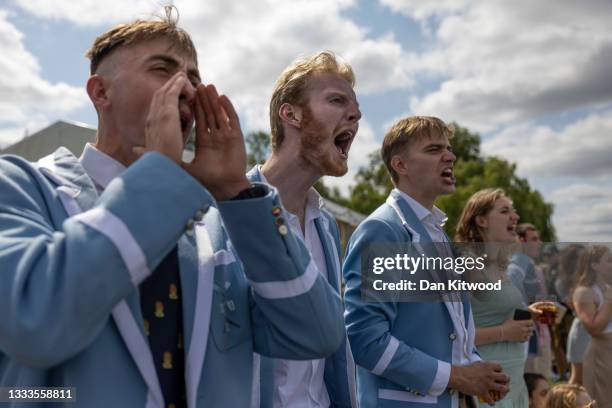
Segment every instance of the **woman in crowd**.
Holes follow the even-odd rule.
[[[546,398],[548,394],[549,390],[549,383],[543,375],[534,373],[524,373],[524,380],[527,387],[529,398],[529,408],[545,408]]]
[[[572,299],[572,294],[578,279],[578,260],[581,254],[584,250],[584,246],[577,244],[571,244],[564,248],[560,253],[559,272],[555,285],[556,289],[561,301],[566,304],[575,315]],[[583,357],[590,340],[590,336],[578,318],[573,318],[567,337],[567,359],[571,366],[571,374],[569,379],[569,383],[582,385],[582,363]]]
[[[577,384],[558,384],[551,389],[547,398],[545,408],[594,408],[602,405],[596,405],[595,400],[592,400],[585,388]]]
[[[472,275],[471,280],[495,282],[501,280],[501,291],[485,291],[473,293],[472,305],[476,331],[475,343],[483,360],[500,362],[505,373],[510,376],[510,391],[504,398],[496,403],[495,407],[514,408],[528,408],[528,393],[523,378],[525,359],[525,343],[531,335],[534,327],[533,321],[527,316],[528,320],[512,320],[516,310],[525,308],[521,293],[508,278],[506,271],[509,253],[508,248],[516,239],[516,226],[519,218],[513,207],[512,202],[501,189],[485,189],[476,193],[468,200],[458,223],[455,241],[463,243],[482,243],[479,248],[471,248],[470,252],[480,252],[479,256],[486,255],[487,262],[485,270]],[[482,407],[489,406],[481,403]],[[533,313],[540,313],[534,309]]]
[[[577,286],[573,294],[573,302],[577,316],[592,337],[584,355],[583,366],[583,381],[586,388],[593,398],[598,401],[598,407],[612,407],[612,399],[606,400],[611,394],[612,384],[612,327],[612,254],[607,246],[594,245],[584,250],[581,255],[578,266],[579,276]]]

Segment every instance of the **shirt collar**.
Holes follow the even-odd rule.
[[[396,188],[400,195],[407,203],[415,213],[420,221],[430,222],[442,228],[444,226],[448,219],[447,215],[437,207],[434,204],[432,211],[430,211],[417,201],[404,192]]]
[[[321,216],[321,210],[324,205],[324,200],[314,187],[311,187],[307,193],[305,211],[305,222],[311,221]],[[262,171],[262,165],[257,165],[257,169],[261,177],[261,181],[265,183],[270,184],[267,180]],[[295,214],[288,213],[293,216]]]
[[[87,143],[79,160],[81,164],[89,176],[101,190],[105,189],[110,182],[124,171],[126,167],[108,155],[99,150],[91,144]]]

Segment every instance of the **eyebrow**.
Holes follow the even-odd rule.
[[[355,103],[357,107],[360,107],[359,103],[356,98],[352,98],[352,95],[346,93],[346,92],[339,90],[332,90],[330,91],[329,91],[327,96],[338,96],[343,98],[346,100],[353,100]]]
[[[147,60],[147,62],[161,61],[175,69],[181,65],[178,60],[168,55],[164,54],[156,54],[151,56]],[[195,77],[200,83],[201,81],[200,77],[199,72],[196,68],[187,69],[188,76]]]

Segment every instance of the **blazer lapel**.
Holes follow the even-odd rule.
[[[194,263],[193,255],[185,262],[185,272],[181,263],[181,284],[187,289],[184,293],[184,306],[185,342],[187,403],[189,407],[196,407],[198,386],[200,381],[208,341],[212,308],[215,265],[214,250],[210,236],[203,222],[195,224],[195,239],[197,254],[197,262]],[[192,287],[186,288],[185,283]],[[190,244],[184,244],[185,249]],[[212,207],[209,212],[215,211]]]
[[[340,291],[340,271],[339,256],[335,241],[329,229],[329,221],[322,213],[321,216],[315,219],[315,224],[324,252],[327,269],[328,281],[338,294]]]
[[[134,360],[148,388],[147,401],[147,406],[164,407],[164,401],[150,349],[143,330],[143,323],[136,290],[133,295],[119,302],[112,310],[112,314],[119,332],[130,354]],[[54,153],[40,160],[37,165],[45,175],[58,186],[56,189],[63,205],[69,217],[76,215],[93,207],[98,195],[93,184],[76,158],[67,149],[61,148]]]

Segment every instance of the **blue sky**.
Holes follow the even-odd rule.
[[[267,104],[276,77],[295,57],[325,49],[333,50],[354,66],[357,78],[357,93],[363,113],[360,131],[351,151],[349,174],[341,179],[327,179],[330,184],[348,186],[357,168],[367,162],[367,154],[378,147],[387,128],[400,117],[415,114],[435,115],[478,132],[483,136],[483,151],[517,162],[519,172],[556,205],[554,220],[560,240],[612,241],[612,82],[612,1],[598,0],[582,2],[481,0],[300,0],[289,2],[274,0],[233,2],[208,0],[205,6],[198,0],[175,0],[181,14],[180,22],[192,35],[197,46],[203,78],[228,94],[239,110],[244,130],[267,130]],[[93,1],[0,0],[0,137],[0,148],[61,118],[96,125],[95,113],[84,92],[89,62],[82,56],[97,34],[116,23],[159,12],[161,0]]]

